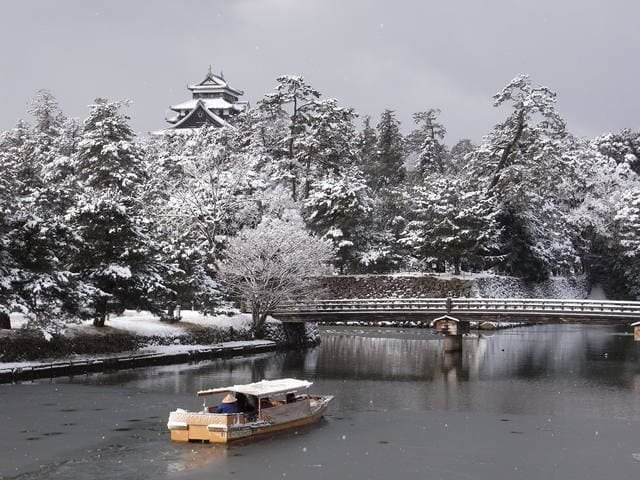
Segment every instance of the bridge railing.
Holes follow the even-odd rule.
[[[629,312],[640,313],[640,302],[597,300],[531,299],[462,299],[458,298],[452,300],[452,311],[458,310],[459,311],[486,310],[495,311],[531,311],[552,312],[557,311],[561,312],[608,313],[627,313]]]
[[[470,298],[388,298],[386,299],[353,299],[317,300],[308,302],[290,303],[281,304],[275,313],[289,314],[384,312],[445,312],[474,313],[472,312],[501,313],[563,314],[622,315],[640,316],[640,302],[599,300],[545,299],[504,299]]]
[[[281,312],[302,313],[325,312],[356,311],[368,311],[391,310],[395,311],[410,310],[410,311],[419,310],[438,311],[446,309],[446,298],[416,298],[414,299],[350,299],[328,300],[320,300],[303,303],[289,303],[281,304],[276,311]]]

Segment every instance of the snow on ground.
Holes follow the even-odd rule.
[[[594,284],[591,286],[591,290],[587,298],[590,300],[607,300],[607,297],[601,284]]]
[[[232,327],[237,330],[244,330],[249,329],[251,322],[251,314],[241,313],[208,315],[197,311],[189,310],[181,310],[182,321],[172,324],[161,322],[160,318],[147,311],[126,310],[122,315],[111,315],[104,325],[140,336],[154,336],[167,337],[184,335],[186,328],[190,325],[194,325],[224,329]],[[14,312],[11,316],[11,324],[14,329],[20,328],[28,322],[25,316]],[[81,323],[83,328],[92,328],[92,320],[88,320]],[[280,323],[269,316],[266,321]]]
[[[19,313],[11,313],[10,316],[10,320],[12,328],[20,328],[24,326],[28,321],[28,320],[23,314]]]
[[[248,329],[251,323],[251,314],[236,313],[232,315],[226,315],[222,314],[216,315],[206,315],[197,311],[189,310],[182,310],[180,314],[182,319],[181,322],[209,327],[228,328],[232,327],[235,329]]]
[[[252,321],[252,316],[248,313],[235,313],[231,315],[222,314],[214,315],[206,315],[197,311],[187,310],[183,310],[181,313],[181,322],[194,324],[202,326],[224,328],[245,329],[249,329]],[[279,323],[281,322],[268,315],[267,320],[268,323]]]
[[[170,355],[190,352],[192,351],[209,350],[213,348],[217,348],[222,347],[226,349],[231,349],[241,347],[275,345],[275,342],[266,340],[251,340],[249,341],[235,341],[216,344],[204,345],[167,345],[146,347],[137,351],[136,353],[143,354],[156,353]]]
[[[170,324],[160,322],[159,318],[148,312],[130,310],[126,310],[122,315],[116,316],[110,316],[106,323],[107,326],[128,332],[140,336],[157,336],[166,337],[183,335],[185,333],[183,328]],[[91,325],[92,321],[90,320],[83,323],[86,325]]]
[[[160,321],[159,317],[155,316],[149,312],[144,311],[126,310],[122,315],[110,317],[106,323],[107,326],[127,331],[140,336],[179,336],[184,334],[187,324],[225,329],[232,327],[237,330],[249,328],[251,323],[251,314],[242,313],[209,315],[194,310],[181,310],[181,322],[170,324]]]
[[[214,315],[208,315],[194,310],[184,310],[180,311],[181,321],[173,324],[162,323],[159,318],[148,312],[128,310],[121,316],[110,317],[106,325],[133,333],[142,336],[178,336],[185,333],[185,328],[188,324],[214,328],[227,329],[232,327],[237,330],[249,329],[251,322],[251,315],[246,313],[235,313],[231,315],[220,314]],[[278,322],[269,316],[268,321]]]

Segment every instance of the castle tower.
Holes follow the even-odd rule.
[[[200,83],[187,85],[192,94],[192,99],[169,107],[177,114],[166,120],[173,125],[166,130],[199,128],[205,125],[212,125],[216,127],[227,125],[229,118],[247,109],[249,105],[247,101],[238,101],[244,92],[231,87],[225,80],[223,74],[217,75],[213,74],[210,66],[206,77]]]

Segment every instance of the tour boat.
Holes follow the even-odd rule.
[[[278,432],[311,424],[321,418],[333,396],[310,395],[307,391],[313,383],[308,381],[287,378],[275,380],[264,380],[255,383],[210,389],[197,392],[197,396],[204,397],[202,412],[191,412],[180,409],[170,412],[167,426],[171,433],[171,440],[178,442],[196,441],[223,444],[251,440]],[[218,405],[207,405],[207,399],[210,395],[227,394],[223,401],[236,400],[238,413],[215,413],[218,409]]]

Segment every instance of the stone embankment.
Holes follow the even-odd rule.
[[[82,375],[92,373],[150,366],[189,363],[205,360],[254,354],[262,352],[276,350],[283,347],[272,341],[247,341],[243,342],[229,342],[216,345],[201,345],[181,346],[148,352],[131,352],[124,354],[71,359],[55,361],[43,361],[25,362],[14,364],[8,363],[0,364],[0,383],[10,383],[41,378],[51,378],[59,376]]]
[[[0,383],[38,378],[91,373],[101,371],[197,361],[228,356],[247,355],[268,350],[299,348],[316,345],[320,340],[318,328],[314,323],[298,324],[286,324],[273,320],[266,322],[264,340],[253,340],[247,327],[246,315],[237,315],[231,320],[222,321],[190,314],[205,325],[188,322],[166,325],[146,314],[136,315],[123,318],[116,317],[111,323],[122,328],[107,327],[97,328],[85,324],[70,326],[63,332],[46,336],[36,330],[21,328],[10,330],[0,330]],[[127,325],[134,330],[122,329]]]
[[[474,281],[459,279],[443,279],[433,276],[418,276],[372,275],[352,276],[329,276],[320,278],[321,298],[325,299],[374,298],[414,298],[473,297],[477,295],[474,289]]]
[[[588,298],[589,286],[586,277],[555,277],[539,283],[529,283],[519,278],[484,274],[482,275],[469,275],[459,278],[448,276],[426,275],[362,275],[321,277],[320,284],[322,290],[319,296],[323,299],[411,298],[479,297],[484,298],[536,298],[581,299]]]

